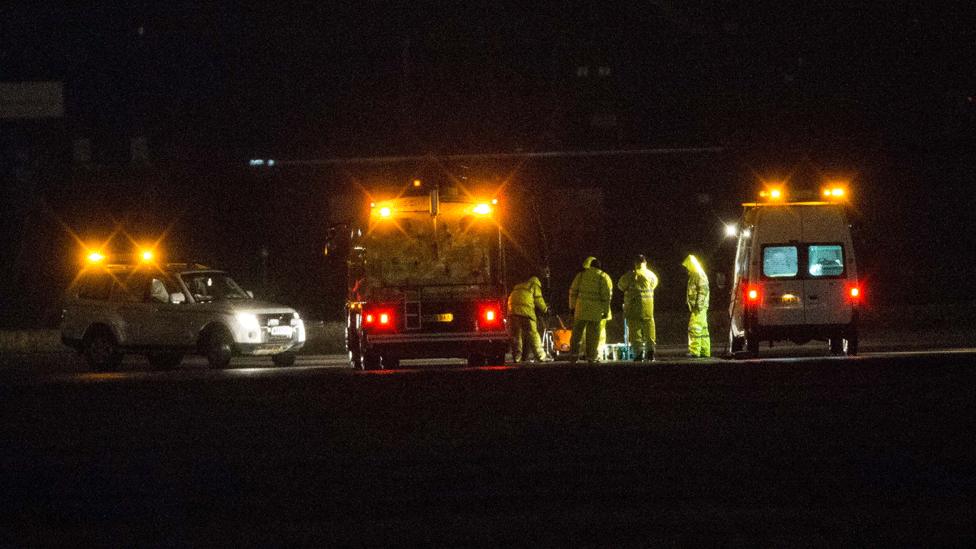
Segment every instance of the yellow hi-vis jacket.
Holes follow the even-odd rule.
[[[633,270],[623,275],[618,281],[617,288],[623,292],[623,305],[625,318],[632,318],[649,319],[653,318],[654,302],[654,291],[658,284],[658,276],[648,269],[644,268]]]
[[[597,321],[611,318],[610,307],[613,284],[611,278],[601,270],[590,266],[591,262],[596,258],[588,257],[583,264],[584,269],[576,275],[571,285],[569,293],[569,305],[574,311],[574,319],[579,320]]]
[[[687,269],[689,276],[687,290],[686,300],[689,311],[694,312],[708,311],[709,297],[709,284],[707,276],[701,264],[694,255],[689,255],[682,264]]]
[[[515,285],[512,290],[508,298],[508,315],[525,317],[536,320],[536,308],[544,314],[549,310],[543,298],[541,283],[538,278],[533,276],[526,281]]]

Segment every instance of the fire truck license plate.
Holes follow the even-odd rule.
[[[444,313],[440,314],[434,315],[434,320],[437,322],[453,322],[453,313]]]

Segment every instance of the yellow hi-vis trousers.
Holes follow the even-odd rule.
[[[710,336],[707,321],[707,310],[703,310],[696,312],[692,312],[690,316],[688,328],[688,351],[690,355],[700,357],[710,357]]]
[[[512,345],[513,361],[519,362],[528,357],[530,350],[537,360],[544,359],[545,354],[540,336],[537,327],[536,320],[531,318],[512,314],[509,318],[510,334],[512,338]],[[523,341],[528,347],[523,355]]]
[[[570,353],[571,357],[578,357],[582,340],[585,347],[585,358],[589,361],[595,361],[598,357],[601,340],[603,333],[602,329],[605,324],[605,320],[598,321],[576,320],[573,325],[572,333],[570,343]]]
[[[630,317],[626,319],[628,330],[628,342],[635,358],[650,358],[655,355],[656,345],[656,328],[653,318]]]

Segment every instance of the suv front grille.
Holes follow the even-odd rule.
[[[257,317],[262,327],[278,325],[279,326],[289,326],[293,317],[292,313],[271,313],[269,314],[258,314]]]

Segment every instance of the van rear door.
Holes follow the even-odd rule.
[[[802,227],[802,214],[797,208],[790,206],[759,208],[757,215],[755,236],[757,246],[753,260],[754,280],[758,279],[758,287],[761,294],[757,320],[760,325],[769,326],[802,324],[804,320],[803,309],[804,302],[802,272],[800,268]]]
[[[852,317],[852,307],[847,295],[850,280],[856,280],[849,229],[843,211],[837,206],[808,207],[803,216],[804,243],[801,252],[805,299],[805,320],[808,325],[848,324]]]
[[[758,311],[759,324],[766,326],[803,324],[804,320],[803,301],[803,282],[800,278],[800,245],[794,242],[792,243],[779,243],[762,245],[760,252],[761,295],[762,305]]]

